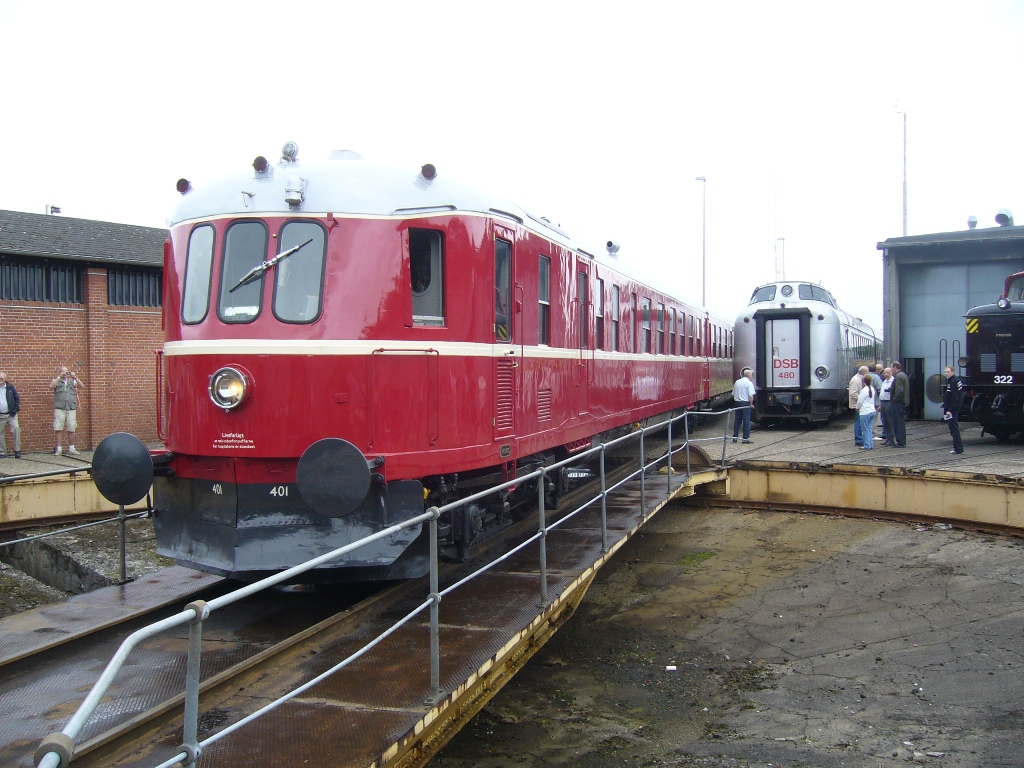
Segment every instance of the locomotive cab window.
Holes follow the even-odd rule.
[[[1024,278],[1015,278],[1010,283],[1006,298],[1007,298],[1011,301],[1021,301],[1024,297]]]
[[[218,314],[224,323],[251,323],[260,314],[265,271],[258,271],[267,257],[267,231],[262,222],[246,221],[233,224],[227,230],[223,257]]]
[[[759,288],[755,291],[750,301],[750,304],[772,301],[775,299],[776,291],[776,286],[772,285]]]
[[[409,228],[408,235],[413,321],[416,325],[440,326],[445,324],[444,289],[444,250],[443,233],[436,230]]]
[[[280,232],[279,254],[291,253],[275,264],[274,314],[281,321],[293,323],[309,323],[317,319],[320,313],[325,251],[325,232],[319,224],[312,222],[288,222]]]
[[[190,234],[186,262],[182,306],[182,321],[187,324],[199,323],[206,317],[209,306],[214,244],[214,228],[208,225],[195,228]]]

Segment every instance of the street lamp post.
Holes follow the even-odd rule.
[[[706,176],[698,176],[694,180],[702,182],[702,307],[706,307]]]

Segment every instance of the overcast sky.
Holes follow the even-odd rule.
[[[784,238],[786,278],[819,281],[847,308],[880,331],[882,271],[877,242],[902,235],[903,114],[906,110],[910,235],[964,229],[971,213],[989,228],[998,209],[1008,207],[1024,225],[1021,75],[1024,71],[1024,3],[1016,2],[621,2],[359,2],[51,2],[0,0],[4,172],[0,187],[0,208],[40,213],[51,203],[68,216],[163,227],[175,204],[177,178],[200,180],[249,165],[258,153],[274,159],[287,139],[299,143],[301,159],[324,157],[333,149],[348,149],[387,163],[435,164],[441,173],[481,184],[562,226],[591,250],[618,239],[622,258],[692,300],[701,301],[702,193],[706,192],[707,305],[730,319],[742,310],[756,284],[775,280],[777,238]]]

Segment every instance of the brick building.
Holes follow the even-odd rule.
[[[130,432],[146,442],[156,441],[155,394],[156,354],[162,345],[161,309],[163,244],[168,232],[160,229],[64,217],[0,210],[0,367],[20,392],[23,452],[53,451],[53,395],[48,385],[63,363],[83,380],[76,445],[81,449],[92,448],[108,434],[120,431]]]

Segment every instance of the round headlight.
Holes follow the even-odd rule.
[[[829,370],[826,366],[818,366],[815,370],[815,375],[818,379],[823,381],[825,379],[829,376]]]
[[[227,367],[219,370],[211,377],[209,388],[210,398],[215,405],[226,410],[234,408],[241,404],[245,397],[248,384],[246,376],[234,368]]]
[[[1010,308],[1011,304],[1010,300],[1004,297],[997,300],[997,305],[999,308],[1004,310]]]
[[[958,366],[962,368],[968,367],[967,366],[968,362],[968,358],[964,356],[963,356],[958,359]]]

